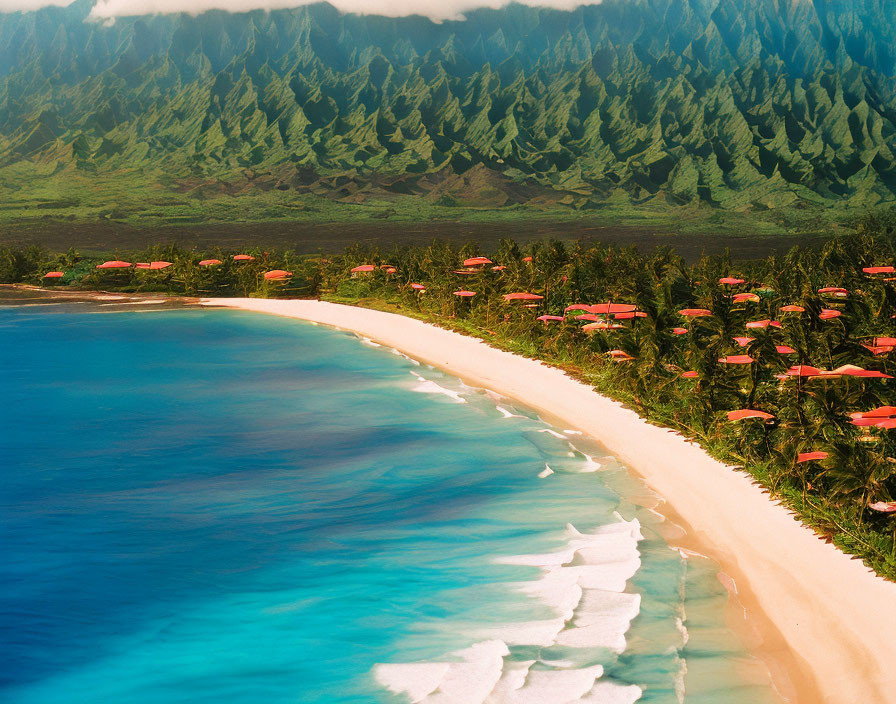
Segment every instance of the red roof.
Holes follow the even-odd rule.
[[[807,452],[799,453],[797,457],[797,463],[803,463],[808,461],[819,460],[827,458],[830,455],[826,452],[822,451],[813,451]]]
[[[892,273],[896,272],[896,267],[892,266],[874,266],[870,267],[866,267],[862,269],[863,272],[869,274],[873,274]]]
[[[823,372],[823,376],[848,376],[864,378],[894,378],[882,372],[874,370],[867,370],[855,365],[844,365],[828,372]]]
[[[776,417],[773,415],[762,411],[751,409],[742,409],[728,412],[727,415],[728,420],[734,421],[743,419],[758,418],[769,420]]]
[[[566,307],[565,312],[573,311],[577,310],[590,311],[591,306],[587,304],[573,304]]]
[[[397,268],[390,266],[386,267],[384,267],[387,274],[393,274],[397,272]]]
[[[681,374],[681,377],[686,378],[697,378],[699,375],[697,371],[686,371]]]
[[[505,294],[503,297],[505,301],[522,300],[530,301],[539,300],[543,300],[544,297],[540,295],[526,292],[516,292],[514,293]]]
[[[809,377],[820,376],[825,373],[821,369],[806,365],[796,365],[787,370],[786,375],[788,376]]]
[[[411,283],[410,285],[412,289],[416,290],[417,291],[425,291],[426,289],[427,288],[423,285],[418,283]]]
[[[371,272],[376,269],[375,265],[369,264],[357,266],[351,269],[349,273],[354,273]]]
[[[797,352],[792,348],[785,345],[776,345],[776,352],[780,354],[794,354]]]
[[[726,357],[720,358],[717,360],[721,363],[734,364],[749,364],[755,361],[753,358],[748,355],[731,355]]]
[[[463,263],[463,266],[467,267],[472,266],[479,266],[487,264],[494,264],[491,260],[485,257],[475,257],[466,259]]]
[[[849,414],[853,418],[883,418],[896,417],[896,406],[885,405],[865,412],[857,412]]]
[[[455,291],[454,294],[455,296],[464,297],[472,297],[476,295],[476,292],[464,290],[459,290],[461,291]]]
[[[579,315],[575,316],[575,320],[595,321],[602,320],[600,317],[591,313],[586,313]]]
[[[886,354],[890,352],[894,349],[894,345],[870,345],[862,342],[862,346],[869,350],[872,354],[877,355],[881,355]]]
[[[553,321],[560,321],[564,320],[563,316],[551,315],[543,315],[537,317],[536,320],[542,321],[546,323]]]
[[[132,264],[128,262],[117,260],[112,260],[99,265],[95,268],[101,269],[128,268],[132,266]]]
[[[682,315],[688,317],[702,317],[711,316],[712,312],[706,309],[683,309],[678,311]]]
[[[60,271],[52,271],[47,273],[46,273],[43,278],[61,278],[64,276],[64,272]]]
[[[208,260],[203,260],[198,263],[199,266],[211,266],[218,265],[222,264],[222,261],[217,259],[206,259]]]
[[[522,259],[523,262],[531,262],[533,261],[533,257],[531,256],[527,256]]]
[[[778,321],[765,319],[766,320],[752,321],[746,323],[746,328],[751,329],[764,329],[770,327],[778,328],[782,328],[782,324]]]
[[[786,305],[779,308],[783,312],[795,312],[800,313],[805,312],[805,308],[797,305]]]
[[[618,320],[638,318],[646,318],[648,313],[641,311],[630,311],[628,312],[624,312],[614,313],[613,317]]]
[[[739,346],[744,347],[746,346],[756,338],[748,337],[734,337],[733,340],[739,344]]]
[[[633,312],[638,308],[634,305],[608,302],[591,305],[589,309],[591,313],[604,315],[611,314]]]
[[[875,337],[873,343],[874,345],[891,346],[896,346],[896,338],[892,337]]]
[[[757,294],[753,293],[740,293],[735,295],[731,298],[734,303],[751,302],[756,302],[760,300],[760,298]]]
[[[159,261],[154,261],[150,263],[149,269],[154,270],[158,270],[166,268],[173,265],[173,262]]]
[[[896,512],[896,502],[876,502],[869,504],[869,508],[876,511],[886,513],[891,513]]]
[[[502,265],[492,266],[492,271],[501,271],[505,269],[506,269],[506,267]]]
[[[724,277],[719,279],[719,284],[728,285],[737,285],[745,283],[745,280],[739,278],[729,277]]]
[[[831,294],[837,296],[844,296],[848,295],[848,290],[844,288],[838,287],[826,287],[818,289],[818,294]]]
[[[254,261],[255,257],[250,255],[244,254],[233,255],[233,259],[236,261]]]
[[[831,319],[841,316],[841,311],[830,309],[822,309],[819,315],[819,318],[824,320]]]
[[[677,335],[681,335],[688,334],[689,330],[686,328],[681,327],[677,327],[672,329],[673,334]]]
[[[276,269],[264,273],[264,278],[267,280],[284,280],[289,278],[293,276],[292,272]]]
[[[622,350],[617,349],[613,349],[605,353],[615,360],[619,361],[630,360],[635,359],[630,355]]]

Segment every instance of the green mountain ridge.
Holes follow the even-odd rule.
[[[614,0],[568,12],[517,5],[469,12],[465,20],[437,23],[418,16],[395,18],[341,14],[327,3],[269,12],[142,16],[101,23],[89,18],[91,3],[81,0],[70,6],[0,15],[0,208],[20,214],[48,209],[59,213],[86,203],[118,207],[126,190],[140,194],[140,210],[164,209],[185,201],[260,198],[301,209],[317,199],[357,205],[413,195],[440,207],[599,209],[608,203],[702,205],[738,210],[816,203],[866,206],[895,199],[896,177],[896,8],[880,0]]]

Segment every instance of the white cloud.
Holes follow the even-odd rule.
[[[310,4],[318,0],[189,0],[98,0],[91,13],[96,19],[108,19],[116,17],[185,12],[194,15],[213,9],[237,12],[260,9],[267,10],[282,9]],[[423,15],[437,21],[462,18],[465,12],[481,7],[498,8],[508,4],[511,0],[330,0],[341,12],[390,16]],[[0,0],[0,12],[30,10],[49,5],[66,6],[73,0]],[[521,0],[524,4],[569,10],[584,4],[598,4],[601,0]]]

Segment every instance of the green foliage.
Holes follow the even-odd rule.
[[[692,204],[739,211],[800,208],[835,202],[861,207],[892,200],[896,182],[893,15],[888,5],[857,0],[844,3],[799,3],[784,13],[775,0],[723,0],[710,14],[702,0],[612,0],[566,12],[517,5],[467,13],[467,20],[434,23],[422,17],[388,18],[340,14],[326,4],[262,13],[121,17],[113,24],[85,21],[90,3],[0,15],[0,216],[12,219],[44,216],[189,223],[204,220],[274,220],[312,215],[320,219],[414,217],[452,218],[469,208],[507,210],[530,208],[582,214],[630,204],[658,207]],[[793,228],[804,220],[794,210],[781,217]]]

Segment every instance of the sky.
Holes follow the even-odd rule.
[[[105,19],[116,17],[160,13],[185,12],[196,14],[213,9],[227,10],[235,12],[258,9],[280,9],[308,4],[318,0],[97,0],[92,16]],[[509,0],[328,0],[343,12],[397,16],[416,14],[425,15],[436,21],[461,18],[464,12],[481,7],[496,8],[508,4]],[[67,6],[72,0],[0,0],[0,12],[31,10],[50,5]],[[517,0],[525,4],[551,7],[568,10],[583,4],[597,4],[601,0]]]

